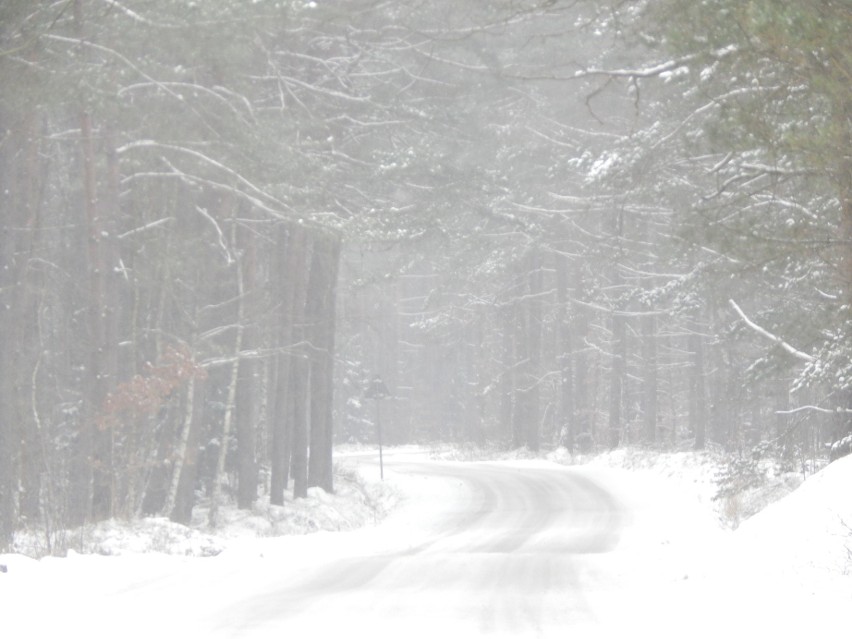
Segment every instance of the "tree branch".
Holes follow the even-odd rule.
[[[271,202],[285,210],[289,208],[287,204],[258,187],[238,172],[226,165],[204,154],[190,148],[148,140],[140,140],[123,145],[115,150],[120,155],[130,150],[140,148],[154,148],[175,151],[195,158],[226,173],[232,177],[262,198]]]
[[[749,319],[738,305],[730,298],[729,303],[734,310],[746,324],[748,326],[761,335],[778,345],[788,353],[801,360],[807,362],[814,362],[815,358],[797,349],[789,344],[779,337],[766,330]]]

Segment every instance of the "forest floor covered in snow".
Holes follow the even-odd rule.
[[[815,474],[780,472],[773,464],[756,463],[741,467],[715,454],[689,452],[665,454],[628,448],[580,460],[557,449],[542,460],[608,476],[612,485],[624,487],[618,496],[629,504],[635,521],[612,554],[611,563],[624,578],[627,592],[640,593],[647,574],[664,588],[653,595],[660,609],[648,609],[648,596],[627,597],[615,603],[620,611],[676,633],[694,614],[720,632],[731,624],[760,633],[770,628],[787,631],[800,623],[802,631],[836,631],[852,599],[852,456],[836,461]],[[182,566],[198,557],[236,555],[261,546],[273,552],[265,542],[278,537],[316,537],[318,550],[329,533],[375,528],[379,537],[384,517],[423,496],[410,494],[403,478],[379,481],[374,450],[349,446],[337,451],[335,495],[312,488],[307,499],[291,500],[279,508],[261,499],[251,512],[223,507],[219,527],[209,528],[206,508],[197,508],[192,526],[182,526],[161,518],[147,518],[132,522],[107,522],[84,529],[67,532],[68,558],[32,559],[45,551],[44,533],[19,536],[15,551],[0,555],[0,600],[17,588],[55,580],[96,579],[108,556],[122,556],[129,584],[146,581],[147,572],[178,558]],[[521,450],[508,453],[450,446],[396,448],[391,454],[454,463],[488,460],[512,464],[535,456]],[[307,554],[298,561],[311,562]]]
[[[190,556],[213,556],[223,551],[232,540],[308,534],[321,531],[352,530],[380,522],[404,498],[398,486],[365,475],[357,460],[376,454],[372,447],[347,445],[336,449],[335,494],[328,494],[319,488],[310,488],[307,499],[293,499],[292,493],[285,493],[286,503],[282,506],[270,505],[268,497],[261,496],[251,510],[238,510],[231,502],[220,505],[217,526],[209,525],[209,503],[203,501],[194,509],[192,525],[187,526],[172,522],[163,517],[146,517],[132,521],[111,520],[72,530],[46,531],[42,529],[19,532],[9,553],[34,558],[64,553],[65,549],[77,554],[114,555],[151,552]],[[639,448],[624,448],[589,456],[572,456],[564,449],[534,454],[525,449],[504,450],[447,444],[426,446],[410,446],[388,449],[424,456],[437,461],[460,462],[544,459],[561,465],[622,470],[653,478],[680,491],[682,499],[696,505],[716,520],[720,528],[732,530],[797,489],[814,471],[783,471],[770,460],[746,463],[708,452],[663,453]],[[847,513],[847,523],[852,524],[852,513]]]
[[[271,505],[268,496],[261,496],[250,510],[239,510],[229,498],[219,506],[217,525],[211,526],[209,520],[209,500],[203,500],[194,508],[192,522],[189,526],[173,522],[164,517],[144,517],[132,521],[110,520],[72,530],[47,532],[43,529],[18,532],[12,549],[15,554],[37,559],[51,554],[50,549],[55,546],[58,554],[64,554],[64,549],[73,554],[110,556],[152,552],[173,555],[205,557],[218,555],[235,541],[256,538],[266,538],[357,529],[380,522],[401,498],[394,484],[366,479],[355,465],[344,461],[335,464],[335,491],[332,495],[319,488],[309,488],[307,498],[294,499],[291,491],[286,491],[284,506]]]

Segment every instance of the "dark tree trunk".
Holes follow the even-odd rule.
[[[523,298],[516,303],[517,313],[516,354],[519,373],[516,382],[513,436],[516,447],[525,446],[534,451],[540,448],[540,388],[539,381],[541,365],[542,323],[542,272],[536,255],[531,255],[526,264],[527,270],[524,276],[525,286],[521,289]]]
[[[612,346],[608,434],[609,446],[612,450],[618,446],[623,432],[629,438],[629,430],[625,425],[624,414],[627,366],[627,319],[623,312],[625,310],[623,301],[616,297],[611,318]],[[612,233],[616,249],[611,269],[611,287],[616,296],[620,296],[623,284],[621,264],[623,258],[624,214],[620,209],[614,213],[612,220]]]
[[[528,344],[526,340],[526,315],[524,305],[521,301],[515,301],[512,305],[512,360],[510,365],[512,385],[510,391],[512,398],[511,405],[512,409],[511,422],[512,444],[513,448],[521,448],[524,444],[528,405],[524,385],[528,381],[524,370],[528,362]]]
[[[84,110],[79,117],[81,135],[83,198],[83,214],[87,231],[86,272],[88,279],[88,309],[86,349],[88,356],[84,386],[85,401],[77,443],[76,465],[72,474],[75,485],[73,491],[74,505],[72,518],[78,524],[91,518],[101,519],[109,516],[113,508],[110,486],[112,471],[111,451],[106,433],[99,430],[95,425],[105,394],[105,384],[108,373],[105,366],[105,316],[103,310],[106,305],[104,286],[104,267],[101,246],[102,237],[97,199],[95,157],[91,115]]]
[[[790,427],[791,420],[788,412],[790,408],[790,394],[788,380],[782,378],[775,381],[775,432],[774,437],[780,441],[784,441]]]
[[[272,414],[270,418],[270,502],[274,505],[284,505],[284,491],[288,488],[290,445],[289,411],[290,391],[289,387],[290,367],[289,356],[279,352],[275,357],[274,392]]]
[[[848,135],[843,147],[847,152],[839,173],[840,189],[839,197],[841,204],[840,244],[842,252],[840,261],[841,269],[841,284],[844,295],[847,317],[852,309],[852,160],[847,153],[852,141]],[[837,436],[836,442],[844,441],[847,450],[852,449],[848,438],[852,436],[852,382],[847,378],[838,390],[841,399],[839,405],[843,410],[837,413],[836,418],[839,432]],[[852,105],[846,102],[845,109],[842,113],[848,118]]]
[[[627,321],[624,315],[617,311],[612,316],[612,335],[613,339],[612,348],[610,389],[609,432],[609,446],[612,450],[619,445],[624,425],[623,409],[624,405],[624,388],[626,373],[626,358],[627,354],[626,339],[626,333]]]
[[[25,331],[37,325],[31,317],[26,269],[32,233],[20,231],[28,228],[29,209],[26,168],[15,155],[17,150],[26,155],[27,127],[23,125],[19,128],[10,123],[10,133],[4,145],[0,146],[0,201],[3,205],[2,230],[0,236],[0,318],[3,328],[0,332],[0,344],[3,370],[0,376],[0,544],[10,540],[23,511],[33,510],[26,493],[38,497],[37,485],[30,485],[25,467],[30,465],[25,461],[31,427],[24,415],[24,398],[29,395],[29,385],[24,382],[23,373],[27,359],[26,345],[32,343]]]
[[[259,364],[257,358],[249,357],[242,360],[240,365],[237,390],[237,402],[235,410],[237,449],[237,503],[239,509],[250,509],[257,498],[258,472],[256,454],[257,444],[257,426],[259,419]],[[256,323],[258,287],[257,276],[257,244],[252,232],[243,234],[243,288],[247,309],[242,350],[250,353],[259,347],[258,327]]]
[[[723,446],[726,442],[727,431],[726,426],[728,414],[728,399],[725,395],[725,380],[728,373],[722,351],[723,347],[719,344],[712,344],[705,355],[709,356],[712,373],[708,380],[709,387],[708,392],[710,399],[708,422],[709,428],[709,440],[716,444]]]
[[[658,383],[658,372],[656,334],[656,320],[654,315],[649,314],[642,317],[642,334],[644,369],[643,385],[644,423],[644,437],[646,445],[652,446],[657,443],[657,431],[658,409],[657,399]]]
[[[558,412],[557,424],[559,429],[558,438],[559,445],[574,453],[576,420],[573,367],[574,363],[572,332],[569,315],[568,286],[568,267],[567,258],[557,253],[555,259],[557,304],[556,327],[556,362],[560,374]]]
[[[198,474],[199,450],[204,413],[206,387],[203,379],[197,377],[191,387],[194,394],[192,416],[189,424],[190,429],[187,435],[186,450],[178,482],[174,506],[170,515],[171,520],[188,526],[192,520],[192,512],[195,502],[195,491]]]
[[[485,434],[483,426],[482,375],[482,367],[483,315],[478,313],[475,318],[466,328],[463,348],[465,377],[464,402],[464,423],[466,440],[481,446],[485,443]]]
[[[500,392],[499,421],[499,431],[501,438],[508,442],[515,444],[513,428],[514,396],[513,392],[515,375],[514,370],[515,355],[514,351],[515,311],[514,305],[502,310],[501,317],[503,326],[502,339],[502,365],[499,384]]]
[[[583,344],[576,344],[573,358],[574,402],[574,441],[580,452],[587,453],[591,451],[593,442],[591,419],[591,407],[593,403],[590,394],[589,378],[591,375],[588,352]],[[588,310],[579,303],[582,299],[584,288],[581,266],[578,265],[574,276],[575,282],[575,296],[579,302],[571,305],[574,331],[577,336],[588,336],[589,327]]]
[[[333,408],[335,312],[336,287],[340,257],[340,240],[336,237],[325,235],[315,241],[309,287],[310,295],[307,301],[307,319],[312,328],[312,361],[310,375],[310,454],[308,472],[308,486],[317,486],[328,492],[333,492]]]
[[[257,498],[258,474],[256,455],[258,412],[258,361],[246,358],[241,364],[238,383],[236,413],[237,465],[238,486],[237,491],[237,504],[239,509],[250,509]],[[247,350],[255,347],[254,334],[252,334],[244,345]]]
[[[112,264],[110,258],[110,244],[113,240],[112,227],[113,211],[104,210],[110,203],[111,184],[108,179],[105,201],[99,203],[95,137],[92,114],[88,106],[81,106],[78,116],[80,131],[82,202],[82,215],[86,232],[85,263],[87,290],[85,302],[88,306],[86,348],[88,355],[83,386],[84,405],[76,445],[76,454],[72,473],[71,518],[78,523],[93,518],[97,520],[111,516],[115,509],[113,483],[114,475],[111,433],[96,425],[109,385],[114,383],[116,354],[114,348],[114,335],[110,333],[111,316],[116,306],[110,294]],[[74,0],[73,15],[76,34],[81,38],[85,38],[85,18],[82,0]]]
[[[36,413],[37,373],[42,359],[35,348],[39,341],[38,302],[43,285],[38,278],[39,270],[32,267],[32,258],[37,255],[41,208],[40,131],[38,114],[33,112],[24,115],[9,131],[0,154],[0,192],[5,204],[2,233],[0,237],[0,320],[3,328],[0,346],[3,360],[0,384],[0,438],[6,442],[0,454],[0,464],[7,466],[1,471],[0,500],[4,505],[0,510],[9,512],[8,527],[11,532],[22,518],[33,526],[41,517],[42,474],[45,468],[42,444],[43,433],[39,432]],[[0,529],[7,527],[4,520]]]
[[[541,389],[540,385],[543,320],[542,308],[543,282],[543,272],[537,255],[533,254],[530,259],[528,315],[527,329],[529,348],[528,356],[529,364],[526,383],[527,387],[528,414],[526,428],[526,446],[533,451],[538,451],[540,447],[540,432],[541,410],[540,405]]]
[[[308,467],[308,438],[310,398],[309,399],[310,387],[309,380],[311,365],[310,359],[305,355],[297,355],[292,359],[291,373],[292,427],[291,473],[293,478],[293,497],[298,498],[307,497],[308,480],[307,473]]]
[[[308,455],[310,415],[310,400],[311,350],[308,341],[311,337],[306,325],[306,305],[313,248],[313,240],[310,234],[303,230],[298,239],[294,241],[293,249],[299,251],[300,258],[297,268],[289,273],[294,280],[294,287],[291,310],[291,321],[293,326],[290,366],[290,395],[292,415],[291,429],[292,427],[291,472],[294,481],[293,494],[297,499],[307,497],[308,479]]]
[[[278,327],[275,382],[274,413],[270,420],[271,454],[270,467],[271,476],[270,499],[272,504],[283,505],[285,492],[289,482],[293,430],[292,415],[294,399],[292,385],[294,355],[293,351],[295,338],[294,326],[296,319],[295,298],[298,287],[297,282],[304,274],[308,243],[304,227],[293,224],[279,227],[277,247],[278,260],[275,285]]]

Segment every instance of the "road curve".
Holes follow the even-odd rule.
[[[391,462],[386,467],[400,479],[442,486],[446,499],[424,505],[422,513],[405,524],[389,520],[383,546],[337,553],[329,562],[266,584],[264,590],[228,604],[209,618],[208,636],[227,637],[281,636],[286,632],[308,632],[316,638],[354,632],[357,636],[389,637],[560,636],[572,631],[594,631],[596,606],[587,605],[587,593],[606,589],[595,558],[615,548],[627,518],[626,511],[606,488],[582,472],[553,465],[508,465],[485,463]],[[407,504],[408,513],[418,514],[418,504],[415,497]],[[384,524],[375,529],[380,538]]]

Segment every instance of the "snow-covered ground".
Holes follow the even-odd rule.
[[[638,500],[633,505],[638,518],[632,530],[647,536],[644,540],[627,536],[618,550],[637,565],[625,569],[630,576],[669,571],[671,580],[655,593],[656,607],[649,607],[647,597],[639,596],[627,603],[625,610],[640,627],[653,628],[657,636],[680,637],[690,627],[689,636],[709,637],[728,636],[841,636],[847,634],[852,591],[852,456],[837,461],[802,481],[788,475],[769,475],[763,485],[749,488],[734,497],[718,498],[718,477],[725,472],[719,460],[702,453],[649,454],[645,452],[620,450],[589,460],[588,466],[618,469]],[[630,545],[646,555],[641,558],[630,552]],[[757,512],[746,519],[740,511]]]
[[[669,455],[619,451],[578,464],[558,452],[548,461],[525,462],[514,459],[496,463],[519,469],[569,464],[615,494],[631,515],[614,549],[594,557],[594,569],[618,576],[618,587],[587,595],[601,624],[597,636],[620,636],[626,632],[666,636],[794,636],[805,633],[839,637],[845,630],[852,593],[852,456],[834,463],[732,531],[724,504],[714,498],[719,467],[710,456],[688,453]],[[329,496],[315,489],[307,500],[293,500],[280,509],[261,505],[250,513],[226,511],[225,524],[220,530],[188,529],[154,518],[126,526],[113,523],[85,532],[83,548],[97,554],[70,553],[68,558],[30,559],[21,554],[0,555],[0,621],[3,636],[26,637],[80,631],[90,637],[176,635],[179,630],[199,637],[200,620],[240,599],[262,602],[265,591],[281,587],[281,572],[296,577],[311,568],[416,545],[427,537],[431,514],[456,503],[462,509],[467,498],[456,482],[387,472],[387,482],[379,483],[376,459],[362,451],[348,450],[338,455],[338,494]],[[389,452],[390,459],[413,462],[474,456],[447,449],[407,449]],[[429,636],[429,627],[421,620],[411,636]],[[340,633],[352,635],[351,619],[340,618]]]

